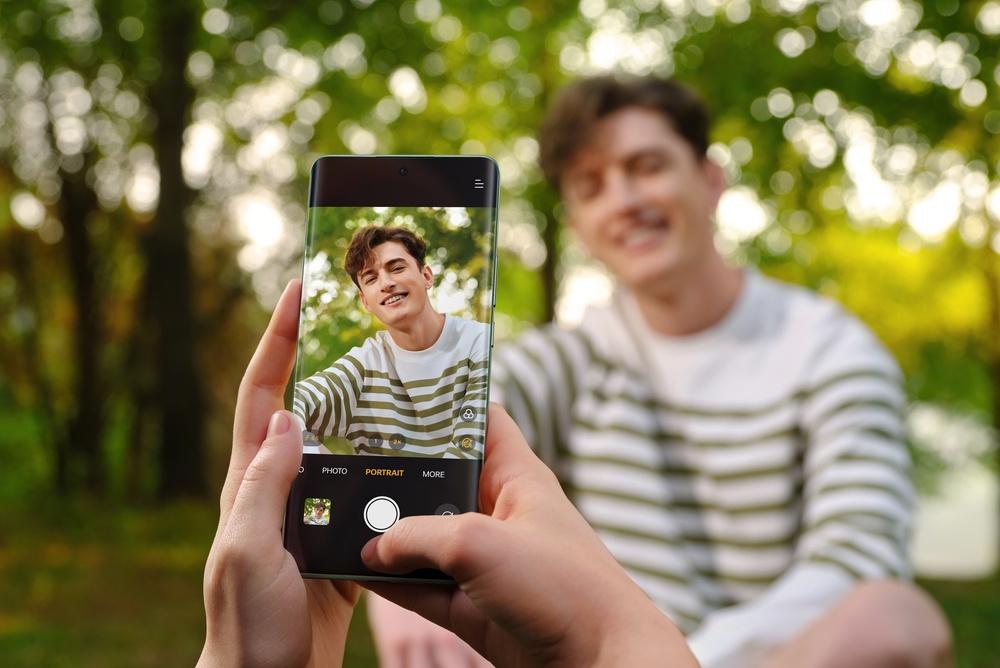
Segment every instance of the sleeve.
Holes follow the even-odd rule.
[[[905,405],[901,374],[891,356],[862,324],[844,313],[825,330],[824,342],[819,345],[802,398],[800,424],[804,438],[803,467],[803,524],[791,567],[760,598],[710,614],[690,639],[691,648],[705,667],[716,668],[750,664],[791,639],[833,606],[861,580],[886,577],[910,577],[906,548],[915,500],[910,478],[910,457],[906,447],[903,412]]]
[[[303,422],[305,429],[320,437],[346,437],[355,411],[363,382],[363,368],[355,358],[348,354],[326,369],[296,383],[294,388],[293,411]]]
[[[518,425],[529,444],[542,459],[551,466],[565,449],[564,442],[572,421],[572,408],[587,362],[588,348],[581,334],[562,330],[550,325],[526,333],[515,341],[497,347],[492,365],[490,386],[491,400],[502,404]]]

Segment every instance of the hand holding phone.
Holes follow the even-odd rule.
[[[680,634],[625,573],[562,492],[553,474],[535,457],[506,413],[493,407],[481,495],[483,514],[407,518],[366,549],[365,562],[376,572],[404,572],[426,566],[439,568],[458,578],[461,588],[370,583],[369,588],[456,632],[479,651],[500,664],[527,658],[531,663],[561,660],[567,665],[696,665]],[[292,555],[284,549],[277,531],[285,498],[298,471],[302,445],[301,432],[291,427],[292,415],[281,408],[281,388],[290,374],[299,290],[297,280],[286,289],[240,385],[230,466],[220,501],[220,523],[205,569],[206,638],[199,666],[248,665],[340,665],[358,587],[345,581],[302,580]]]
[[[533,454],[512,419],[498,405],[490,405],[490,424],[480,497],[482,513],[450,517],[407,517],[365,546],[363,556],[370,569],[392,573],[430,567],[439,569],[457,579],[458,588],[366,582],[364,587],[451,630],[496,665],[636,666],[641,665],[697,666],[679,630],[625,572],[563,492],[552,471]]]
[[[285,290],[241,382],[236,407],[230,465],[220,498],[220,521],[206,565],[204,583],[206,618],[206,643],[198,666],[259,665],[305,665],[311,658],[316,665],[340,665],[346,634],[358,595],[358,587],[350,582],[303,581],[293,557],[283,548],[279,534],[285,502],[301,460],[302,437],[290,412],[282,411],[284,386],[289,378],[293,362],[300,290],[300,281],[293,281]]]

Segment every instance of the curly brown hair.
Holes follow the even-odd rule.
[[[676,82],[658,77],[622,78],[606,75],[581,79],[562,89],[556,96],[540,128],[540,166],[546,179],[556,190],[560,189],[562,176],[579,149],[584,146],[595,125],[608,115],[628,107],[646,108],[659,113],[680,136],[689,144],[699,157],[707,153],[710,115],[706,106],[694,91]]]
[[[369,226],[358,230],[353,236],[349,245],[344,262],[344,270],[350,275],[353,282],[360,289],[357,276],[364,268],[374,260],[374,249],[381,244],[391,241],[395,241],[401,243],[412,257],[416,260],[418,267],[423,268],[425,260],[427,247],[426,242],[415,233],[405,228],[392,226]]]

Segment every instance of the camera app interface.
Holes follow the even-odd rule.
[[[303,432],[304,459],[286,518],[286,535],[304,573],[367,574],[357,555],[365,541],[390,527],[402,516],[418,514],[450,515],[476,510],[476,484],[484,452],[492,325],[494,209],[473,207],[315,207],[310,209],[297,359],[291,406]],[[336,545],[338,549],[323,549],[321,544]]]

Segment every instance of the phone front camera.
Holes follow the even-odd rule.
[[[407,168],[403,167],[401,167],[400,169],[399,167],[399,172],[400,176],[405,176],[409,173],[408,172]]]

